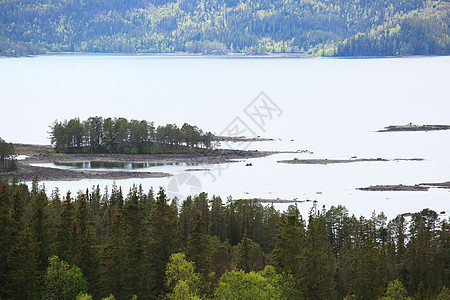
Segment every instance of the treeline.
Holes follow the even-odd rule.
[[[434,3],[421,0],[350,1],[332,0],[323,1],[315,0],[307,1],[229,0],[135,1],[115,1],[77,0],[60,2],[27,0],[22,1],[4,0],[0,2],[0,55],[19,55],[49,52],[139,53],[193,53],[222,54],[230,52],[252,54],[285,53],[304,53],[328,45],[334,45],[354,36],[358,33],[366,33],[386,23],[394,22],[410,12],[422,9],[426,7],[434,8]],[[418,31],[411,31],[412,36],[406,40],[407,45],[415,39],[421,39],[422,33]],[[429,54],[440,54],[439,50],[429,46]],[[435,44],[438,37],[430,36],[431,40],[424,42]],[[414,54],[405,50],[405,54]]]
[[[0,171],[12,171],[17,169],[16,153],[15,152],[14,146],[10,143],[5,142],[1,137],[0,139]]]
[[[185,199],[181,204],[175,199],[168,199],[162,188],[156,195],[151,189],[147,194],[139,187],[133,187],[125,197],[117,186],[102,193],[97,186],[73,196],[69,192],[62,198],[57,189],[48,196],[35,179],[30,192],[26,185],[0,180],[0,298],[6,299],[115,299],[262,299],[392,299],[445,299],[449,297],[450,232],[448,220],[440,220],[436,212],[426,209],[407,218],[400,216],[388,221],[383,213],[368,218],[351,216],[343,206],[332,207],[328,210],[312,208],[306,223],[294,205],[282,214],[271,206],[263,206],[255,201],[228,199],[225,204],[220,197],[208,198],[205,193]]]
[[[62,122],[55,121],[51,126],[50,135],[51,142],[57,152],[72,153],[114,153],[137,154],[187,152],[200,151],[213,148],[215,139],[211,132],[204,132],[196,126],[190,125],[186,123],[180,128],[174,124],[168,124],[164,126],[155,126],[153,122],[133,120],[128,121],[126,118],[105,118],[98,117],[91,117],[84,121],[77,118]]]

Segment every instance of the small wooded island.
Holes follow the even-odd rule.
[[[2,164],[14,165],[15,168],[4,169],[11,172],[5,172],[3,176],[10,179],[16,177],[21,181],[31,181],[36,173],[43,180],[111,179],[146,178],[156,178],[173,176],[169,173],[157,172],[147,172],[128,170],[100,171],[85,169],[68,169],[46,166],[42,164],[56,164],[62,165],[91,162],[117,164],[123,163],[140,164],[173,164],[182,163],[191,165],[204,164],[216,164],[234,162],[239,159],[243,159],[268,156],[277,152],[265,151],[226,150],[219,149],[220,141],[234,142],[249,141],[267,141],[273,139],[255,138],[216,136],[209,132],[205,132],[197,127],[186,123],[180,128],[174,124],[169,124],[162,126],[155,126],[153,122],[142,120],[128,120],[124,118],[111,118],[91,117],[83,121],[77,118],[60,122],[56,121],[51,125],[50,136],[52,146],[17,144],[13,145],[5,143],[6,147],[0,148],[9,151],[8,160],[4,159],[0,156]],[[13,156],[17,153],[28,157],[24,160],[16,161]]]

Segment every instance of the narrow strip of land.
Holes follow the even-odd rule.
[[[410,158],[412,159],[406,158],[387,159],[381,158],[365,158],[357,159],[359,158],[343,159],[302,159],[295,158],[291,160],[281,160],[277,161],[278,163],[295,164],[320,164],[324,165],[331,164],[348,163],[363,162],[377,162],[398,161],[421,161],[424,159],[420,158]]]
[[[214,140],[228,142],[256,142],[271,141],[275,141],[275,139],[271,138],[264,138],[259,136],[257,137],[236,136],[235,136],[216,136],[215,135]]]
[[[293,199],[282,199],[278,198],[274,199],[258,198],[251,198],[247,199],[238,199],[241,200],[255,201],[261,203],[296,203],[313,202],[317,202],[317,200],[313,200],[307,199],[303,200]]]
[[[395,185],[377,185],[366,187],[361,188],[357,188],[357,190],[366,191],[427,191],[431,188],[437,188],[450,189],[450,181],[446,182],[440,183],[423,183],[412,185],[405,185],[401,184]]]
[[[417,185],[405,185],[400,184],[396,185],[378,185],[360,188],[357,188],[357,190],[366,191],[428,191],[429,187]]]
[[[383,129],[378,131],[379,132],[386,132],[417,131],[429,131],[446,130],[450,130],[450,125],[417,125],[410,123],[411,124],[403,125],[394,125],[388,126]]]

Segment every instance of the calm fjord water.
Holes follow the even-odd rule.
[[[14,142],[48,144],[48,127],[55,119],[62,120],[77,117],[84,119],[90,116],[117,117],[152,120],[159,124],[187,122],[219,134],[238,117],[254,134],[274,138],[278,141],[251,144],[249,149],[272,150],[293,150],[306,149],[315,153],[281,154],[265,158],[249,160],[253,167],[245,167],[246,161],[222,166],[224,170],[211,166],[213,173],[203,172],[192,173],[201,186],[180,186],[180,195],[200,190],[225,197],[244,198],[316,199],[320,207],[343,204],[353,213],[369,216],[372,211],[384,211],[390,218],[399,213],[417,211],[426,207],[440,211],[450,209],[450,194],[448,190],[432,189],[428,192],[356,192],[357,187],[380,184],[413,184],[425,182],[441,182],[450,180],[450,131],[430,132],[381,133],[375,131],[392,124],[450,124],[450,98],[448,84],[450,80],[450,57],[397,58],[393,59],[326,59],[141,56],[75,56],[61,55],[30,58],[14,58],[0,59],[0,138]],[[374,162],[333,165],[286,165],[275,162],[281,159],[306,158],[349,158],[354,156],[365,158],[424,158],[424,161]],[[262,90],[281,109],[260,127],[243,111]],[[107,180],[84,180],[76,182],[44,182],[49,191],[56,186],[76,192],[98,184],[111,186],[112,182]],[[145,189],[161,186],[167,187],[171,178],[116,181],[127,188],[133,183],[142,183]],[[166,170],[176,175],[183,173],[186,167],[162,166],[151,170]],[[305,212],[309,209],[310,203],[298,207]]]

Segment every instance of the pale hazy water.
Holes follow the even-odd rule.
[[[450,57],[379,59],[318,59],[128,56],[45,56],[33,58],[16,58],[0,59],[0,138],[14,142],[48,144],[48,126],[56,119],[60,120],[78,117],[85,119],[90,116],[119,117],[151,120],[157,124],[176,123],[181,126],[184,121],[219,134],[235,117],[240,117],[258,135],[282,139],[275,142],[253,143],[249,149],[272,150],[289,150],[308,149],[315,154],[282,154],[266,158],[252,159],[253,167],[245,167],[245,161],[222,166],[223,172],[216,171],[217,166],[209,166],[214,172],[192,172],[199,180],[203,191],[221,196],[246,197],[317,199],[320,207],[343,204],[354,214],[370,216],[373,210],[384,211],[390,218],[399,213],[417,211],[426,207],[439,211],[450,209],[450,191],[433,189],[428,192],[359,192],[354,188],[378,184],[413,184],[425,182],[441,182],[450,180],[450,131],[430,132],[381,133],[374,132],[390,124],[450,124],[450,100],[448,83],[450,79]],[[263,90],[283,111],[282,115],[266,122],[265,133],[249,120],[243,110]],[[353,156],[364,158],[425,158],[423,162],[376,162],[330,165],[288,165],[275,163],[278,159],[307,158],[349,158]],[[112,180],[85,180],[74,182],[44,182],[50,192],[55,186],[75,192],[97,184],[112,186]],[[115,182],[126,190],[134,183],[143,184],[145,191],[152,187],[167,186],[171,178],[163,179],[119,180]],[[176,175],[184,171],[186,166],[163,166],[150,168],[156,171],[167,171]],[[303,212],[310,208],[308,203],[298,205]],[[189,187],[183,186],[180,193],[189,193]]]

